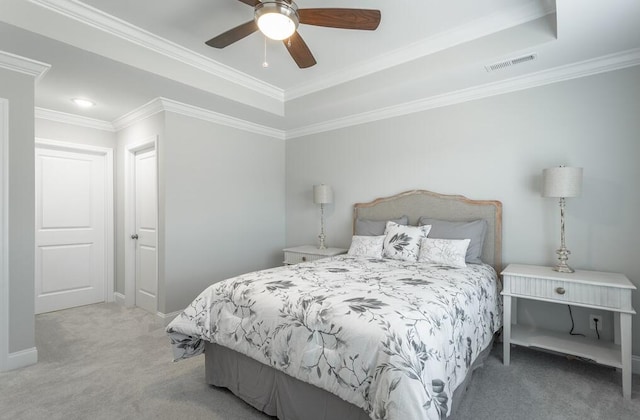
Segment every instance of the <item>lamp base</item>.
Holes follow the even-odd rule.
[[[560,263],[554,267],[553,268],[554,271],[565,273],[572,273],[576,271],[573,269],[565,263]]]
[[[568,257],[571,253],[566,247],[563,246],[555,252],[559,255],[558,256],[559,263],[552,269],[555,271],[565,273],[572,273],[576,271],[567,265]]]
[[[324,250],[325,248],[326,250],[325,239],[326,238],[323,232],[318,236],[320,241],[319,244],[318,249]]]

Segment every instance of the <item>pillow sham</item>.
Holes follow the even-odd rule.
[[[479,264],[484,262],[481,260],[482,250],[488,226],[487,220],[481,219],[465,222],[460,222],[435,219],[424,216],[419,218],[418,225],[431,225],[431,229],[429,235],[430,238],[439,239],[470,239],[470,243],[467,250],[465,259],[466,263]]]
[[[351,245],[347,253],[348,255],[353,256],[369,257],[371,258],[382,259],[383,255],[383,245],[385,237],[384,235],[376,236],[360,236],[354,235],[352,239]]]
[[[463,239],[459,240],[451,239],[434,239],[426,237],[421,240],[418,261],[431,264],[456,268],[462,268],[466,267],[465,258],[470,241],[470,239]]]
[[[355,225],[355,230],[354,234],[358,236],[380,236],[385,234],[386,224],[388,220],[376,220],[357,218]],[[389,220],[401,225],[408,225],[408,216],[405,215],[397,218]]]
[[[383,256],[387,258],[406,261],[417,261],[420,244],[420,240],[428,235],[430,228],[428,225],[422,226],[408,226],[400,225],[389,220],[386,225],[383,249]]]

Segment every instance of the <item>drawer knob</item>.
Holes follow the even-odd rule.
[[[562,295],[566,294],[565,293],[565,289],[562,287],[557,287],[555,290],[557,294]]]
[[[302,261],[305,262],[307,261],[307,257],[306,256],[302,256]]]

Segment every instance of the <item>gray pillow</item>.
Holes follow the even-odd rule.
[[[408,216],[405,215],[395,219],[383,220],[374,220],[358,218],[356,219],[355,228],[355,235],[362,236],[377,236],[384,235],[387,221],[391,221],[396,223],[400,225],[408,225]]]
[[[482,219],[466,222],[449,221],[429,218],[425,216],[421,216],[418,221],[418,225],[432,225],[431,229],[428,235],[429,238],[440,239],[470,239],[470,243],[468,247],[465,259],[466,263],[478,264],[482,264],[481,255],[488,224],[486,220]]]

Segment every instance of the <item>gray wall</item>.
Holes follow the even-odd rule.
[[[139,142],[153,135],[158,135],[159,230],[158,235],[159,266],[158,279],[158,311],[167,314],[184,309],[199,293],[212,283],[238,274],[281,264],[285,227],[285,184],[284,141],[168,112],[162,112],[118,132],[118,172],[117,241],[117,274],[116,291],[124,294],[124,209],[123,204],[124,170],[123,163],[125,145]]]
[[[445,194],[461,194],[474,199],[497,199],[503,202],[503,263],[555,264],[555,250],[559,245],[559,212],[557,200],[540,198],[541,169],[561,164],[584,167],[583,197],[567,200],[567,246],[572,252],[569,263],[576,268],[623,272],[640,287],[640,267],[637,262],[640,245],[640,190],[637,186],[640,175],[640,139],[640,66],[627,69],[484,99],[287,141],[286,153],[287,223],[287,246],[316,242],[319,231],[319,208],[312,203],[312,184],[324,183],[334,186],[335,199],[326,212],[326,231],[329,245],[347,247],[350,243],[353,204],[411,189],[426,189]],[[567,306],[524,301],[518,308],[521,322],[568,331],[570,324]],[[575,308],[576,328],[589,335],[588,314],[598,311]],[[633,353],[640,356],[640,322],[634,319]],[[605,337],[612,337],[612,316],[604,314]],[[640,292],[634,292],[634,307],[640,311]]]
[[[34,77],[0,68],[0,97],[9,99],[9,224],[9,251],[9,353],[34,348],[34,262],[35,232],[34,228],[35,212],[34,126]]]
[[[165,270],[166,304],[163,312],[169,313],[183,309],[205,288],[212,283],[234,275],[281,264],[285,227],[285,186],[284,141],[172,113],[166,111],[165,136],[162,150],[164,165],[165,244]]]
[[[52,140],[75,143],[113,149],[116,147],[116,133],[108,131],[85,127],[48,120],[47,119],[35,118],[35,137]]]

